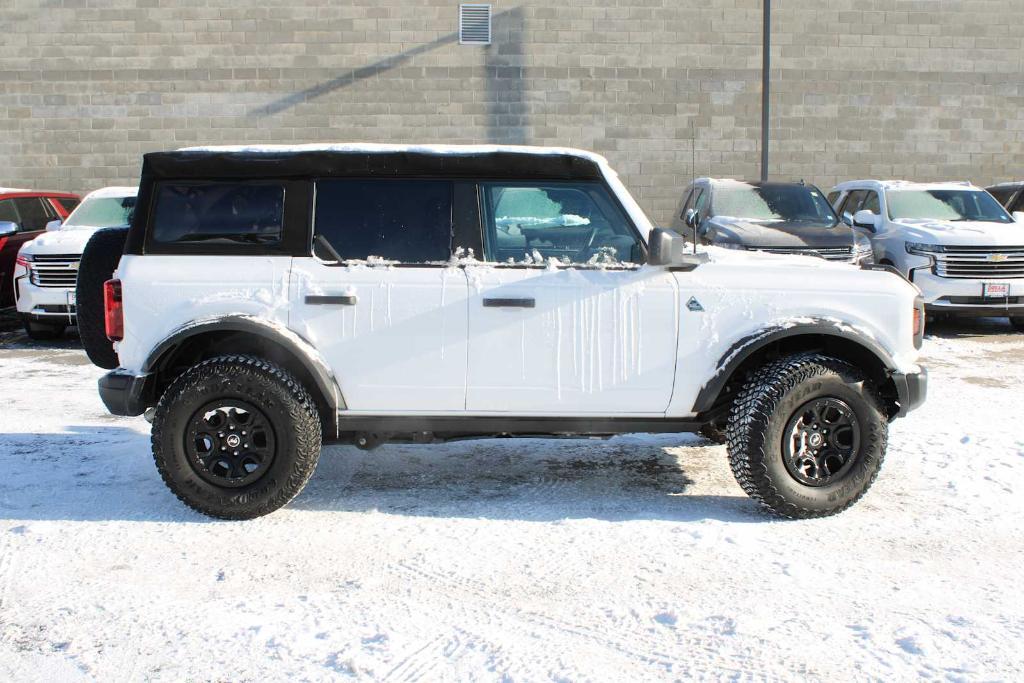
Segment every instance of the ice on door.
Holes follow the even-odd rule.
[[[493,267],[468,270],[470,285],[469,312],[469,355],[467,409],[471,411],[498,411],[515,414],[548,413],[563,414],[661,414],[666,410],[673,390],[678,322],[677,286],[671,275],[662,269],[511,268]]]

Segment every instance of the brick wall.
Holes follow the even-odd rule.
[[[666,221],[691,173],[691,130],[696,134],[696,173],[750,178],[759,172],[761,0],[498,0],[492,46],[459,46],[456,34],[456,0],[294,0],[274,6],[249,0],[4,0],[0,19],[0,183],[82,191],[136,178],[142,152],[202,143],[346,141],[492,142],[573,145],[605,153],[655,220]],[[865,176],[971,179],[981,183],[1024,176],[1024,3],[1018,0],[774,0],[772,176],[805,179],[826,188],[838,180]]]

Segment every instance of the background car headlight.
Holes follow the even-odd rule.
[[[853,261],[855,264],[870,263],[874,262],[873,248],[871,242],[867,237],[858,234],[855,238],[854,246]]]
[[[939,245],[923,243],[907,242],[905,246],[908,253],[924,255],[928,255],[936,253],[942,253],[946,251],[945,245]]]

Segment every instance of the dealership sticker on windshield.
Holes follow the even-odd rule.
[[[1009,296],[1010,287],[1010,283],[983,283],[983,298],[1005,298]]]

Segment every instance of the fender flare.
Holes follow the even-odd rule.
[[[324,400],[335,412],[345,409],[346,405],[340,387],[330,366],[310,342],[289,329],[254,316],[236,314],[203,319],[191,322],[175,329],[158,343],[149,354],[142,369],[146,374],[156,371],[160,361],[184,342],[198,335],[213,332],[235,332],[251,334],[283,347],[303,365],[317,385],[317,389]]]
[[[847,325],[835,320],[815,318],[810,322],[793,325],[784,323],[770,326],[757,331],[734,342],[719,360],[712,378],[701,387],[693,407],[693,414],[700,414],[711,409],[730,378],[741,365],[754,354],[768,345],[783,339],[801,336],[828,336],[855,343],[876,357],[889,374],[894,372],[896,365],[890,353],[875,340],[853,330]]]

